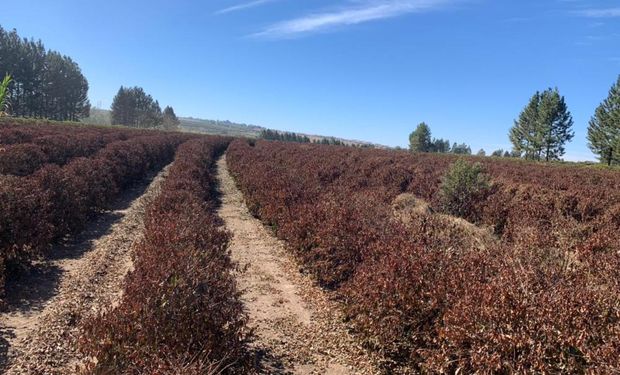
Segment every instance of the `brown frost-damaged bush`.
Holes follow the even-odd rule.
[[[161,168],[172,160],[176,147],[189,137],[155,132],[145,135],[128,130],[126,138],[121,130],[95,129],[82,130],[87,133],[84,137],[76,136],[73,151],[67,151],[71,157],[62,156],[68,163],[62,166],[45,162],[38,158],[29,159],[29,157],[11,159],[10,155],[21,155],[27,151],[47,155],[31,143],[13,145],[3,158],[0,150],[0,164],[7,166],[19,166],[19,170],[32,173],[21,177],[0,174],[0,301],[3,296],[6,273],[19,268],[34,258],[45,254],[54,242],[70,234],[80,231],[94,214],[108,207],[125,188],[143,178],[147,173]],[[64,126],[44,125],[30,129],[32,139],[42,139],[46,145],[68,142],[69,137],[52,137],[55,131],[62,135],[66,130]],[[109,136],[110,143],[102,143],[95,140]],[[77,157],[78,154],[94,152],[90,157]],[[62,153],[61,148],[54,147],[54,153]],[[30,128],[15,127],[23,132]],[[78,135],[81,128],[76,128]],[[94,138],[96,145],[92,144]]]
[[[492,160],[482,164],[493,184],[481,176],[483,167],[461,167],[449,180],[455,212],[471,220],[494,228],[481,238],[469,238],[484,229],[468,231],[449,217],[428,212],[411,217],[405,225],[389,215],[394,198],[403,192],[428,201],[433,209],[442,207],[442,179],[456,158],[439,155],[412,155],[400,152],[257,141],[253,148],[242,141],[234,141],[227,152],[228,164],[254,214],[276,229],[276,235],[286,240],[306,270],[312,273],[322,286],[332,288],[366,347],[383,354],[387,373],[401,369],[424,373],[614,373],[620,372],[620,179],[618,172]],[[461,183],[474,189],[461,190]]]
[[[236,266],[230,259],[228,250],[229,234],[221,229],[220,221],[215,213],[215,184],[212,169],[216,157],[224,151],[229,141],[223,138],[211,137],[188,142],[181,146],[160,194],[148,207],[146,213],[144,239],[134,247],[134,270],[127,277],[122,300],[119,306],[86,322],[81,342],[82,351],[97,360],[90,365],[89,372],[101,374],[179,374],[244,373],[247,367],[244,345],[247,336],[246,319],[232,272]]]

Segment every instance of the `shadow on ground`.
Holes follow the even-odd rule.
[[[0,374],[5,370],[10,360],[10,341],[15,338],[20,316],[26,318],[41,312],[45,307],[46,303],[58,293],[58,289],[62,275],[71,269],[71,260],[79,259],[92,248],[94,241],[110,233],[113,225],[121,220],[133,201],[144,194],[156,174],[152,174],[135,185],[127,189],[112,206],[109,210],[100,213],[91,221],[81,233],[66,238],[58,244],[53,245],[49,253],[43,259],[32,261],[29,265],[20,267],[9,273],[5,287],[6,293],[5,300],[6,304],[0,316]]]

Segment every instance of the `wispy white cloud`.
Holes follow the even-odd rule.
[[[247,2],[221,9],[215,12],[215,14],[223,14],[230,13],[256,7],[265,4],[270,3],[275,1],[277,0],[256,0],[248,2]]]
[[[620,17],[620,6],[615,8],[592,9],[586,9],[578,11],[577,12],[579,15],[592,18],[603,18]]]
[[[376,0],[373,1],[369,0],[363,1],[358,0],[349,2],[349,6],[332,11],[320,13],[316,13],[274,24],[259,32],[252,35],[253,37],[268,38],[288,38],[300,35],[329,29],[340,26],[352,25],[377,20],[395,17],[409,13],[428,11],[451,3],[455,3],[457,0]]]

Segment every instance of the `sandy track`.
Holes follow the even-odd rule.
[[[9,310],[0,316],[0,341],[0,369],[9,374],[68,374],[77,372],[82,358],[76,348],[80,322],[84,317],[105,307],[113,306],[121,296],[124,277],[131,268],[131,248],[133,243],[141,238],[143,231],[143,214],[148,201],[157,195],[169,168],[165,168],[149,183],[148,181],[125,192],[112,210],[100,216],[79,235],[53,250],[54,257],[40,262],[25,276],[7,286]]]
[[[299,267],[286,250],[283,242],[278,240],[259,220],[251,216],[237,187],[227,168],[225,156],[218,161],[218,176],[222,203],[218,213],[233,236],[230,249],[233,257],[245,271],[238,274],[238,281],[243,294],[243,300],[250,319],[249,324],[256,336],[252,348],[256,356],[257,372],[273,374],[373,374],[378,372],[371,363],[375,363],[350,335],[335,302],[329,300],[323,291],[313,284],[310,278],[298,273]]]

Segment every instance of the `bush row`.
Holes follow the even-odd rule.
[[[212,170],[216,158],[224,152],[230,139],[209,137],[190,141],[181,146],[160,194],[146,209],[144,237],[134,248],[134,270],[127,276],[122,300],[119,306],[88,321],[81,342],[82,351],[97,360],[89,368],[93,373],[156,374],[184,374],[241,373],[244,367],[243,347],[246,333],[245,318],[232,272],[236,266],[231,260],[227,249],[229,234],[221,229],[221,224],[214,211],[216,205],[215,180]]]
[[[29,119],[4,117],[0,119],[0,146],[4,147],[8,145],[24,143],[31,143],[41,137],[58,135],[71,136],[78,136],[90,134],[103,134],[124,133],[129,137],[152,134],[152,131],[143,129],[136,129],[119,126],[102,126],[88,125],[80,123],[66,122],[59,122],[40,119]]]
[[[78,157],[88,157],[112,142],[129,139],[134,137],[152,135],[158,135],[154,132],[140,131],[129,129],[58,125],[41,126],[29,125],[12,125],[0,124],[0,174],[6,174],[24,176],[31,174],[46,164],[52,164],[63,165],[72,159]]]
[[[259,142],[253,146],[243,141],[234,141],[227,152],[228,163],[243,192],[251,211],[277,231],[321,285],[334,291],[367,347],[384,353],[388,370],[404,369],[431,373],[594,372],[607,373],[620,370],[620,347],[617,338],[620,333],[620,244],[617,234],[620,229],[620,217],[616,192],[609,193],[605,201],[598,190],[587,196],[580,186],[543,188],[542,177],[532,177],[522,184],[511,180],[510,174],[497,166],[487,167],[495,184],[490,194],[482,196],[464,215],[495,227],[498,237],[478,237],[465,225],[456,225],[451,218],[426,212],[412,215],[407,225],[395,218],[391,202],[401,193],[412,193],[438,206],[440,180],[449,166],[443,156],[421,155],[417,157],[384,151]],[[594,176],[602,172],[607,178],[598,189],[616,185],[618,176],[592,169]],[[515,163],[506,169],[526,168],[529,164]],[[586,184],[588,177],[567,177]],[[563,170],[548,169],[553,177]]]
[[[49,248],[51,243],[69,234],[80,230],[92,214],[104,209],[129,185],[142,178],[150,171],[157,170],[172,160],[176,147],[188,137],[162,134],[157,136],[136,137],[125,141],[112,142],[89,158],[77,157],[63,167],[52,164],[48,164],[28,177],[0,176],[0,256],[2,282],[6,273],[5,266],[13,267],[42,254]],[[3,291],[3,281],[0,285],[0,291]]]

